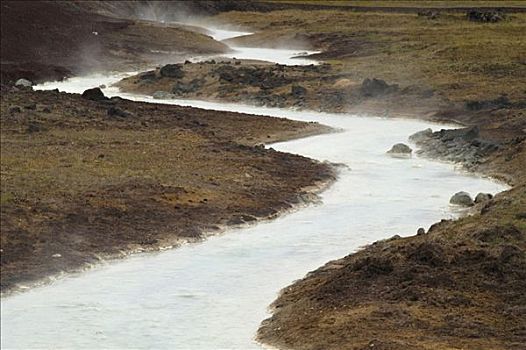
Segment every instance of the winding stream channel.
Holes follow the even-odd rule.
[[[265,108],[234,104],[174,100],[156,101],[161,102],[319,122],[345,131],[271,145],[274,149],[300,154],[317,159],[346,164],[337,181],[321,195],[323,203],[301,209],[277,219],[245,228],[231,230],[224,235],[214,236],[203,242],[157,253],[137,254],[126,259],[102,264],[84,273],[68,275],[48,285],[4,298],[1,304],[1,349],[55,348],[78,348],[233,349],[262,348],[253,339],[261,321],[269,316],[267,308],[281,289],[330,260],[342,257],[369,243],[395,235],[413,235],[419,227],[427,227],[440,219],[456,217],[463,212],[447,204],[450,196],[457,191],[496,193],[507,188],[503,184],[460,171],[453,165],[414,157],[409,159],[390,158],[385,152],[395,143],[406,142],[410,134],[429,127],[435,130],[446,126],[416,120],[394,119]],[[44,84],[37,88],[79,92],[88,88],[117,81],[121,77],[100,75]],[[295,62],[293,50],[238,49],[230,55],[239,58],[258,58],[283,63]],[[104,93],[144,101],[152,101],[150,97],[122,94],[109,86]],[[226,39],[230,35],[223,31],[215,33],[217,38]]]

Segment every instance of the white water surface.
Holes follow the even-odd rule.
[[[456,217],[462,212],[448,204],[449,196],[458,191],[497,193],[507,188],[502,184],[457,170],[453,165],[417,158],[405,159],[391,158],[385,153],[394,143],[405,142],[410,134],[429,127],[436,129],[445,126],[421,121],[273,109],[235,104],[222,104],[199,101],[154,100],[158,103],[174,103],[218,110],[227,110],[318,122],[344,130],[339,133],[327,134],[271,145],[275,149],[347,165],[333,186],[321,194],[322,204],[307,207],[274,220],[245,228],[231,230],[224,235],[212,237],[204,242],[158,253],[142,254],[96,267],[86,273],[70,275],[44,287],[35,288],[24,293],[1,299],[1,349],[251,349],[261,347],[252,339],[261,321],[268,316],[267,307],[276,297],[280,289],[330,260],[339,258],[355,251],[365,244],[397,234],[404,236],[414,234],[418,227],[427,227],[440,219]],[[38,88],[80,92],[86,88],[117,81],[121,76],[93,76],[42,85]],[[150,97],[122,94],[112,87],[104,89],[106,94],[154,102]]]
[[[294,50],[283,48],[278,49],[270,48],[258,48],[235,46],[230,46],[234,51],[221,56],[224,57],[234,57],[237,59],[262,60],[285,65],[303,65],[318,64],[317,61],[311,59],[300,57],[316,53],[319,51],[299,50]],[[249,35],[254,33],[248,32],[226,30],[218,28],[208,28],[209,35],[216,40],[220,41],[236,37]]]

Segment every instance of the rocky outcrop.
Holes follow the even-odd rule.
[[[434,133],[429,129],[411,135],[409,139],[417,144],[420,148],[416,153],[432,158],[461,163],[469,169],[481,163],[484,159],[488,157],[500,148],[500,144],[487,140],[483,140],[480,136],[480,131],[478,127],[467,127],[469,128],[451,129],[442,129]]]

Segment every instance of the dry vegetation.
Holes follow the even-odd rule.
[[[512,13],[507,20],[496,23],[480,23],[467,21],[463,13],[442,13],[434,20],[411,13],[371,12],[350,12],[333,10],[315,11],[287,10],[263,14],[240,12],[228,12],[215,17],[220,20],[256,28],[261,32],[245,39],[244,43],[250,42],[254,45],[292,42],[309,43],[313,47],[325,51],[317,57],[335,65],[343,72],[351,74],[359,81],[368,77],[375,77],[403,85],[418,84],[430,86],[450,100],[459,101],[470,99],[493,99],[505,93],[514,100],[526,99],[526,43],[523,39],[526,28],[526,13]]]
[[[419,9],[432,7],[433,8],[441,8],[448,9],[472,7],[495,7],[499,8],[506,7],[519,7],[526,8],[526,6],[523,1],[470,1],[462,0],[458,1],[452,0],[437,0],[431,1],[427,0],[411,1],[404,1],[400,0],[394,1],[384,1],[380,0],[376,1],[344,0],[335,1],[327,0],[268,0],[265,2],[276,3],[317,5],[332,6],[357,7],[382,7],[397,8],[401,9],[406,8],[415,8]]]
[[[114,256],[137,249],[152,249],[202,238],[203,231],[218,231],[223,225],[238,224],[275,215],[279,210],[290,208],[302,194],[333,177],[330,167],[305,158],[255,147],[257,143],[288,139],[328,131],[325,126],[280,119],[165,105],[158,105],[118,100],[97,102],[84,100],[80,96],[55,92],[3,91],[1,109],[1,209],[2,221],[1,288],[5,291],[15,287],[17,283],[27,283],[65,270],[70,271],[97,261],[99,257]],[[121,111],[125,116],[110,113],[112,109]]]

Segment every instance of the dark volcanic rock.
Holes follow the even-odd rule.
[[[480,10],[471,10],[466,13],[466,15],[467,19],[471,21],[482,22],[487,22],[492,23],[501,21],[505,19],[505,14],[499,11],[495,10],[482,11]]]
[[[223,65],[214,70],[214,73],[219,74],[219,79],[229,83],[256,86],[265,89],[269,89],[279,87],[287,84],[291,82],[291,80],[285,77],[279,70],[274,68],[248,67],[240,66],[242,67],[234,67],[230,65]]]
[[[172,93],[178,95],[183,95],[188,93],[192,93],[198,91],[205,83],[205,79],[197,79],[197,78],[187,83],[182,83],[184,82],[179,81],[175,83],[172,89]]]
[[[499,144],[491,141],[480,139],[480,131],[478,127],[469,127],[458,129],[443,129],[434,133],[429,130],[422,131],[410,136],[410,140],[416,143],[420,149],[416,152],[432,158],[444,159],[443,160],[463,163],[468,169],[476,165],[481,163],[484,159],[492,154],[500,148]]]
[[[387,84],[384,80],[374,78],[372,79],[367,78],[363,82],[360,91],[363,96],[370,97],[375,97],[385,95],[394,92],[398,91],[399,87],[395,84],[391,85]]]
[[[88,89],[83,92],[82,95],[83,98],[88,100],[97,101],[105,101],[109,99],[103,94],[103,93],[100,88],[96,88]]]
[[[184,72],[182,69],[182,65],[180,64],[168,64],[160,68],[160,75],[163,77],[175,78],[179,79],[184,77]]]

